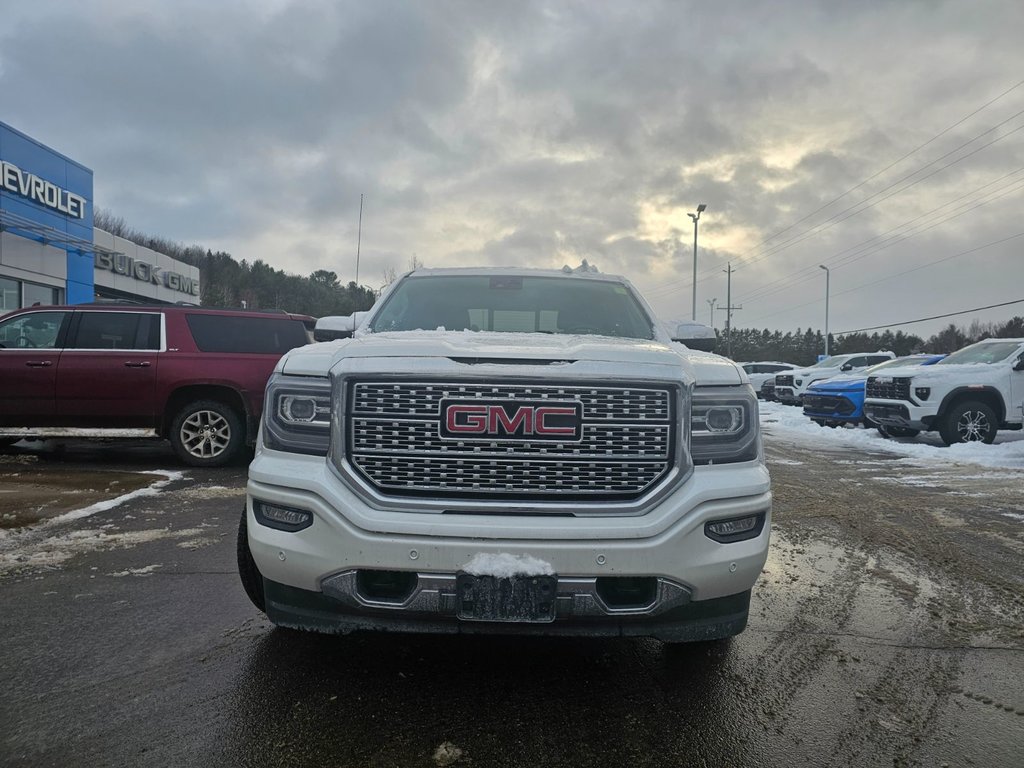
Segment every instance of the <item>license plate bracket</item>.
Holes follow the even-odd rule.
[[[457,615],[460,620],[517,623],[548,623],[554,621],[557,595],[557,575],[497,577],[459,572],[456,576],[457,602]]]

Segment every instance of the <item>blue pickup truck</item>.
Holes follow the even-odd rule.
[[[816,382],[807,389],[802,398],[803,413],[821,426],[838,426],[844,424],[855,424],[863,422],[867,426],[878,426],[865,419],[863,412],[867,377],[884,369],[898,366],[921,365],[931,365],[942,359],[945,355],[918,354],[889,360],[867,369]],[[879,431],[884,435],[900,436],[894,431],[887,431],[879,427]]]

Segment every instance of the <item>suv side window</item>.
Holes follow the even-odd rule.
[[[875,365],[884,362],[886,362],[892,358],[882,355],[867,355],[868,365]]]
[[[122,312],[81,312],[75,337],[67,347],[70,349],[107,350],[158,350],[160,346],[160,316],[152,313]]]
[[[246,353],[253,354],[282,354],[296,347],[308,344],[305,328],[301,321],[287,318],[248,317],[198,314],[186,314],[186,320],[198,348],[204,352]]]
[[[64,312],[35,312],[0,322],[0,347],[20,349],[53,349],[58,347],[61,328],[68,313]]]
[[[864,366],[868,365],[868,358],[865,356],[860,356],[849,359],[842,367],[850,366],[852,368],[864,367]]]

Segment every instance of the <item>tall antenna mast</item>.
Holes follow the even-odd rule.
[[[359,218],[357,240],[356,268],[355,273],[355,282],[358,287],[359,281],[359,269],[361,240],[361,226],[363,206],[363,194],[361,194],[360,199]]]

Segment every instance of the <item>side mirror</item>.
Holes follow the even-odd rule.
[[[1024,355],[1020,356],[1012,368],[1013,371],[1024,371]]]
[[[672,341],[681,343],[690,349],[709,352],[714,351],[717,344],[717,337],[713,329],[705,325],[694,322],[678,324],[675,334],[671,336]]]
[[[345,316],[329,316],[318,319],[314,329],[314,341],[319,342],[350,338],[353,334],[357,326],[356,315],[361,313]]]
[[[844,372],[847,372],[853,369],[853,365],[849,363],[842,365],[840,369],[840,370]]]

